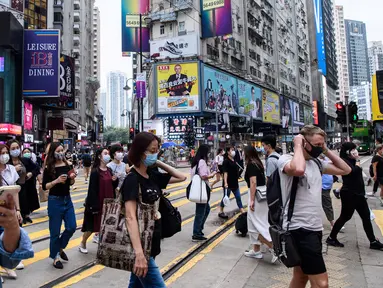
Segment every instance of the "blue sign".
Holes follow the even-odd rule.
[[[325,48],[324,39],[323,23],[322,10],[322,0],[313,0],[314,4],[314,11],[316,31],[316,41],[317,51],[318,69],[325,77],[327,73],[326,60]]]
[[[60,97],[60,30],[24,30],[24,44],[23,95],[24,97],[39,98],[56,97]]]

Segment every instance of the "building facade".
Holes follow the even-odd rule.
[[[362,82],[361,85],[356,86],[352,86],[350,89],[350,100],[356,102],[358,106],[358,118],[361,119],[367,120],[371,120],[372,111],[371,110],[371,86],[369,82]]]
[[[368,51],[369,65],[370,79],[370,83],[372,83],[372,75],[376,73],[375,72],[379,70],[383,70],[383,45],[382,41],[372,41],[368,43]]]
[[[364,22],[353,20],[345,20],[346,36],[347,45],[348,65],[349,72],[350,86],[357,86],[364,82],[370,81],[369,62],[368,56],[367,37],[366,26]]]
[[[100,43],[101,45],[100,38],[100,12],[98,7],[94,6],[93,10],[92,19],[93,39],[92,60],[92,77],[95,79],[100,79],[100,66],[101,68],[100,61]],[[100,106],[99,95],[99,91],[96,92],[96,97],[95,101],[97,104],[99,108]]]
[[[126,82],[126,74],[118,71],[108,72],[107,79],[106,104],[106,109],[105,113],[106,121],[106,126],[121,127],[127,127],[128,123],[128,118],[120,115],[125,112],[124,110],[130,111],[129,103],[128,98],[124,89]]]
[[[345,26],[344,15],[344,11],[343,6],[336,5],[334,11],[334,23],[335,29],[336,47],[337,69],[338,83],[339,81],[339,88],[336,93],[337,97],[336,100],[345,103],[346,98],[349,97],[349,73],[348,66],[347,47]]]

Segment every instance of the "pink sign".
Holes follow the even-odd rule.
[[[32,130],[33,122],[33,105],[27,102],[25,102],[24,105],[24,129],[27,130]]]

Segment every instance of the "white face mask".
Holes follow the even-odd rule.
[[[236,152],[235,151],[231,151],[230,153],[231,157],[233,157],[234,158],[236,154]]]
[[[123,158],[124,157],[122,152],[117,152],[115,155],[115,159],[119,161],[121,161]]]
[[[4,155],[0,155],[0,163],[3,164],[7,164],[10,158],[9,154],[2,154]]]

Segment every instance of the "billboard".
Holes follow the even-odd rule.
[[[31,103],[25,102],[24,103],[24,129],[27,130],[32,130],[33,126],[33,106]]]
[[[0,134],[11,135],[21,136],[22,134],[22,126],[13,124],[5,123],[0,123]]]
[[[294,125],[304,126],[304,116],[303,105],[293,101],[291,101],[293,104],[293,113]]]
[[[371,102],[372,106],[372,120],[375,121],[379,120],[383,120],[383,92],[379,92],[379,91],[383,91],[383,71],[377,71],[375,72],[377,73],[372,76],[372,98]]]
[[[159,56],[155,59],[166,59],[167,57],[171,58],[188,57],[198,55],[198,47],[199,47],[197,38],[197,34],[193,33],[194,34],[187,34],[187,35],[150,41],[150,55],[159,54]]]
[[[304,124],[306,125],[313,124],[312,108],[311,107],[303,106],[304,108]]]
[[[313,124],[315,125],[319,125],[319,121],[318,108],[318,101],[313,101],[312,112],[313,120]]]
[[[203,79],[204,109],[206,111],[217,111],[234,115],[237,115],[238,109],[238,99],[237,78],[231,75],[209,67],[209,66],[204,65],[203,75]]]
[[[232,17],[231,0],[201,0],[201,12],[202,38],[207,38],[226,35],[232,33]]]
[[[135,52],[140,51],[140,45],[142,48],[142,52],[150,52],[149,42],[150,34],[149,28],[146,25],[144,20],[149,10],[149,0],[140,0],[136,1],[128,0],[121,0],[121,6],[122,16],[121,20],[122,26],[122,55],[128,55],[128,52]],[[140,14],[142,14],[142,22],[140,28]],[[142,39],[142,43],[140,42]]]
[[[325,77],[327,73],[326,60],[325,45],[324,40],[323,19],[322,11],[323,9],[322,4],[322,0],[312,0],[314,5],[314,18],[316,30],[316,42],[318,66],[318,69]]]
[[[146,71],[145,71],[141,73],[137,73],[136,75],[135,88],[136,86],[135,92],[137,100],[138,99],[145,98],[146,96]]]
[[[262,98],[263,118],[263,122],[265,122],[275,124],[280,124],[280,111],[279,96],[275,93],[265,89],[262,89]]]
[[[198,112],[200,111],[199,86],[199,66],[197,62],[188,62],[184,63],[179,63],[160,65],[156,65],[157,97],[157,113],[181,113]]]
[[[281,118],[282,128],[287,128],[292,127],[292,121],[293,105],[292,100],[289,99],[284,97],[281,94],[280,98],[280,102],[281,112],[280,110]]]
[[[24,43],[23,86],[23,96],[26,97],[37,98],[56,97],[60,97],[60,80],[59,82],[60,74],[60,55],[60,30],[42,30],[24,30]]]
[[[48,106],[53,108],[62,109],[74,109],[75,95],[75,65],[74,61],[75,59],[66,55],[61,55],[60,60],[60,97],[55,99],[48,100],[43,106]]]
[[[240,80],[238,80],[238,97],[239,101],[238,114],[243,115],[249,116],[257,120],[263,120],[262,113],[262,89],[251,83]]]

